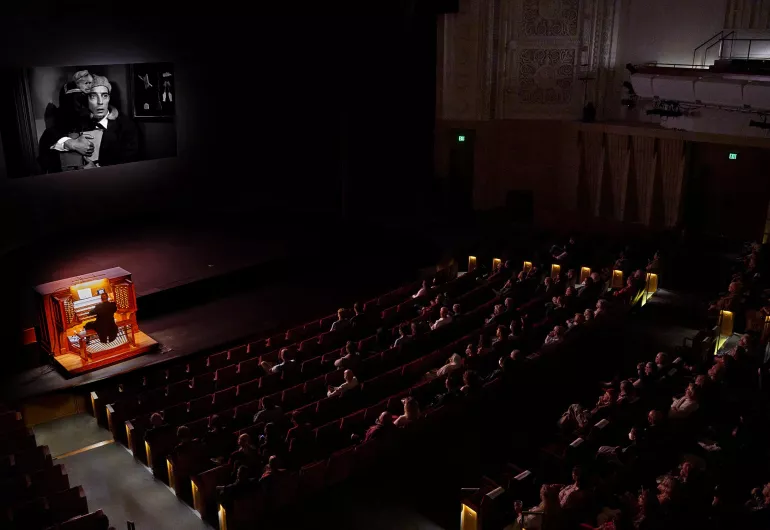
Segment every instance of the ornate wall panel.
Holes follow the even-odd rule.
[[[624,221],[630,163],[630,151],[629,146],[630,138],[624,135],[607,134],[606,139],[607,163],[613,196],[613,208],[614,218],[620,221]]]

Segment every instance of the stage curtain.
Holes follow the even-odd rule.
[[[656,162],[655,143],[655,137],[632,136],[633,169],[635,178],[637,203],[639,220],[644,224],[649,226],[651,221],[652,204],[655,179]]]
[[[608,134],[606,138],[606,147],[608,166],[611,181],[613,196],[613,206],[614,218],[620,221],[624,220],[627,193],[630,161],[629,138],[627,135]]]
[[[676,139],[661,139],[658,148],[660,164],[661,179],[663,190],[664,222],[667,227],[672,227],[676,225],[679,219],[680,208],[685,166],[684,141]]]
[[[583,132],[581,136],[584,171],[589,201],[589,207],[594,216],[598,216],[601,204],[601,195],[604,166],[604,157],[605,155],[603,142],[604,138],[604,134],[600,132]]]

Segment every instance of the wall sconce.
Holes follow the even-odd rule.
[[[611,284],[611,288],[616,289],[622,289],[624,284],[623,279],[623,271],[619,270],[613,270]]]
[[[523,269],[522,269],[525,273],[529,273],[529,272],[532,268],[532,262],[526,261],[524,261],[523,264]]]
[[[648,273],[647,276],[647,284],[646,282],[647,289],[646,289],[648,293],[655,293],[658,289],[658,275],[654,273]]]
[[[476,269],[477,258],[474,256],[469,256],[468,259],[468,273],[469,273]]]
[[[551,269],[551,277],[554,279],[558,277],[560,273],[560,265],[558,264],[552,264]]]
[[[580,274],[580,278],[579,283],[585,283],[585,281],[591,274],[591,269],[588,267],[581,267]]]
[[[465,504],[462,504],[461,521],[461,530],[478,530],[478,519],[477,512]]]
[[[219,529],[222,530],[227,530],[227,522],[226,511],[224,507],[220,503],[218,513]]]
[[[493,258],[492,263],[492,270],[494,271],[498,270],[496,269],[502,264],[501,259],[497,258]]]

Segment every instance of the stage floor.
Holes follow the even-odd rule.
[[[234,233],[193,227],[138,233],[119,244],[111,242],[102,245],[94,244],[87,253],[63,252],[27,271],[29,293],[27,323],[34,323],[31,289],[34,284],[119,265],[132,273],[139,293],[137,317],[140,329],[160,344],[153,352],[67,379],[49,364],[25,370],[8,380],[1,391],[7,399],[17,401],[52,392],[78,389],[120,374],[171,361],[197,352],[213,352],[267,335],[274,331],[333,313],[340,306],[350,307],[353,302],[368,299],[413,278],[417,268],[438,262],[437,251],[424,241],[404,242],[400,234],[389,236],[356,233],[356,229],[332,242],[313,233],[283,229],[267,238],[245,231]],[[329,227],[317,227],[318,235],[324,233]]]

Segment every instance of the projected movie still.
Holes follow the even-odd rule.
[[[176,156],[176,78],[171,63],[142,63],[115,65],[78,65],[67,67],[36,67],[3,72],[9,97],[3,99],[3,115],[15,117],[15,124],[7,121],[1,132],[8,174],[10,178],[94,169],[128,163]]]

